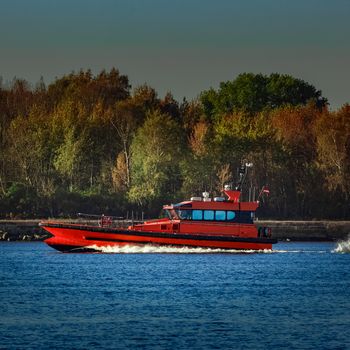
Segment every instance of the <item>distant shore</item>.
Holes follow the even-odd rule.
[[[266,226],[271,227],[273,236],[279,240],[302,241],[336,241],[346,239],[350,234],[350,221],[336,221],[322,220],[312,221],[262,220],[258,220],[254,223],[258,226]],[[49,237],[49,234],[39,227],[40,219],[33,219],[29,220],[0,220],[0,241],[41,241]],[[117,222],[118,226],[126,227],[131,224],[131,220],[121,220]],[[59,221],[71,222],[76,220],[68,219],[60,219]]]

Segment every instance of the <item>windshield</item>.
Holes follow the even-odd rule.
[[[183,210],[177,209],[176,212],[179,218],[183,220],[191,220],[192,218],[192,210]]]
[[[178,216],[174,209],[169,209],[171,210],[165,209],[164,211],[166,214],[166,218],[167,216],[170,220],[174,219],[178,219]]]

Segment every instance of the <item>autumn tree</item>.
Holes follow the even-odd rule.
[[[134,89],[132,98],[137,106],[142,107],[145,112],[154,110],[159,109],[160,100],[157,93],[154,88],[153,88],[146,84],[144,84],[139,86]]]
[[[314,125],[324,111],[318,109],[312,102],[306,106],[293,107],[289,106],[273,111],[271,119],[272,125],[276,131],[276,139],[281,147],[283,160],[282,165],[285,171],[279,176],[283,182],[281,188],[285,202],[284,207],[289,209],[283,214],[286,216],[294,216],[301,217],[317,215],[317,209],[316,198],[322,198],[322,192],[319,181],[322,177],[316,166],[316,138],[314,132]]]
[[[113,68],[108,72],[102,70],[98,75],[94,76],[90,70],[82,70],[77,73],[73,72],[58,79],[53,83],[48,86],[47,93],[47,98],[50,102],[52,109],[64,100],[70,100],[81,103],[86,108],[92,108],[97,101],[102,101],[104,105],[109,106],[119,101],[127,98],[130,94],[130,87],[128,77],[119,73],[117,69]]]
[[[252,191],[251,196],[253,198],[253,192],[258,192],[258,189],[267,184],[268,173],[271,168],[271,152],[278,152],[275,143],[275,133],[271,126],[270,117],[269,113],[265,112],[258,113],[254,117],[248,116],[242,112],[238,113],[231,113],[222,118],[215,123],[215,137],[214,141],[216,146],[217,157],[220,161],[221,167],[218,172],[219,184],[224,183],[219,179],[227,177],[228,169],[231,171],[231,179],[234,183],[238,181],[238,175],[235,170],[244,162],[249,162],[254,164],[253,170],[249,172],[250,176],[247,182],[248,190]]]
[[[181,170],[183,179],[182,190],[182,194],[188,197],[192,195],[198,195],[205,190],[212,191],[216,189],[216,179],[215,175],[216,171],[215,158],[215,150],[211,141],[212,131],[210,125],[203,121],[201,121],[195,124],[191,133],[188,137],[188,142],[189,146],[181,164]]]
[[[209,124],[209,121],[205,114],[204,115],[203,107],[199,99],[194,99],[189,102],[185,97],[179,107],[181,117],[183,126],[188,137],[192,134],[196,125],[200,122],[204,122]]]
[[[350,196],[350,105],[346,104],[337,111],[324,113],[321,116],[317,121],[315,126],[317,141],[317,165],[322,171],[325,177],[327,188],[333,193],[340,193],[346,204],[349,200]],[[342,215],[345,216],[349,208],[344,205]]]

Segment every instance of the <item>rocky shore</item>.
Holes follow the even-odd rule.
[[[40,220],[0,220],[0,241],[42,241],[50,236],[42,230],[39,226]]]
[[[346,239],[350,233],[350,221],[328,221],[324,220],[320,221],[275,221],[259,220],[255,222],[257,226],[266,226],[271,227],[273,236],[279,240],[302,241],[336,241]],[[0,241],[41,241],[49,237],[49,234],[39,227],[40,220],[0,220]],[[124,227],[129,225],[131,221],[119,221],[117,224]],[[73,220],[61,220],[71,222]]]

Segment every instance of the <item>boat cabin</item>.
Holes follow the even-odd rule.
[[[175,204],[162,206],[168,218],[150,220],[138,225],[133,226],[133,230],[146,230],[198,234],[209,233],[215,235],[237,235],[249,237],[256,237],[258,232],[253,222],[255,213],[258,206],[258,202],[239,202],[240,192],[226,189],[224,191],[226,197],[218,197],[210,198],[208,192],[204,192],[202,197],[192,197],[190,201],[186,201]]]

